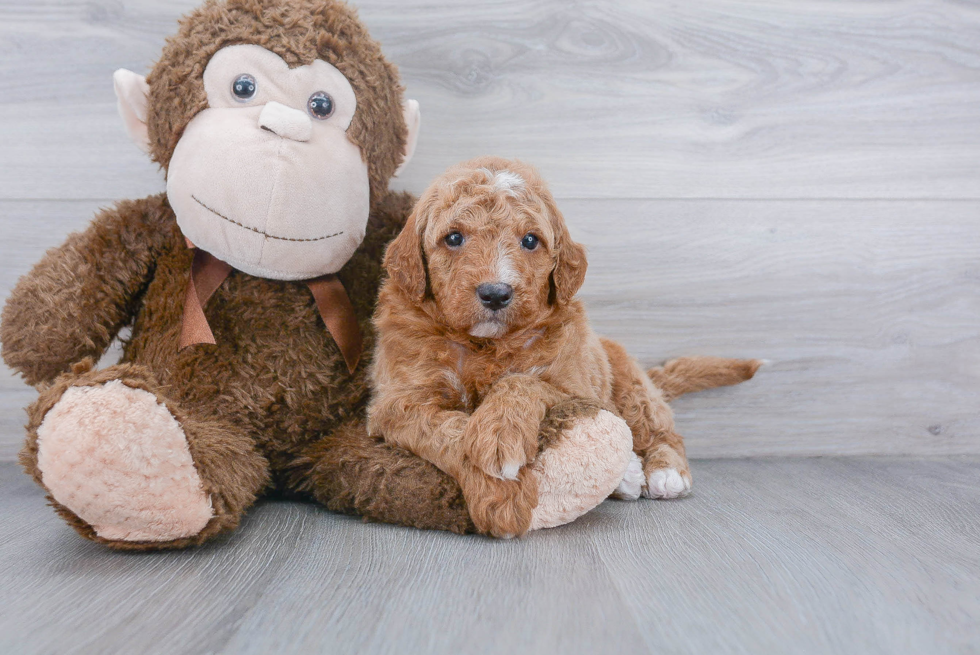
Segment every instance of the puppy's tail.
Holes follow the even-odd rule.
[[[744,360],[702,356],[674,358],[662,366],[649,369],[647,373],[657,387],[661,389],[668,401],[685,394],[722,386],[730,386],[751,379],[763,364],[765,360]]]

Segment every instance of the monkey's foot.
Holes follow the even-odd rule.
[[[633,456],[631,431],[624,421],[610,412],[603,410],[588,416],[580,416],[567,423],[553,443],[541,451],[532,469],[538,479],[538,504],[532,516],[531,529],[554,527],[572,521],[601,503],[622,483]]]
[[[75,386],[68,388],[45,416],[37,431],[37,465],[44,486],[55,500],[91,526],[100,538],[117,541],[162,542],[191,537],[201,532],[213,516],[211,498],[204,492],[182,428],[167,408],[150,392],[126,386],[123,382],[116,380],[95,386]]]

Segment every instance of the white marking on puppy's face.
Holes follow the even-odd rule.
[[[519,281],[519,275],[514,267],[513,262],[504,243],[501,241],[498,245],[498,252],[496,262],[496,275],[497,281],[513,286]]]
[[[525,188],[525,182],[521,176],[511,171],[506,170],[492,171],[486,168],[482,168],[481,171],[485,173],[490,180],[493,187],[496,191],[500,191],[510,195],[515,196]]]

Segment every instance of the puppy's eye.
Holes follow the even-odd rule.
[[[538,237],[533,234],[529,233],[522,238],[521,242],[521,246],[528,251],[532,251],[536,249],[539,243]]]
[[[447,235],[444,239],[444,241],[448,247],[455,248],[461,246],[464,240],[463,236],[459,231],[454,231]]]
[[[234,81],[232,85],[232,91],[236,99],[240,102],[246,102],[252,99],[256,95],[257,86],[255,78],[248,74],[240,74]]]

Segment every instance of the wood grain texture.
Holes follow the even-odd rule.
[[[980,453],[980,204],[973,202],[821,201],[569,201],[562,204],[578,239],[590,246],[590,267],[583,293],[596,331],[618,339],[644,363],[690,353],[772,359],[750,383],[681,398],[674,404],[679,426],[695,456]]]
[[[38,488],[11,464],[0,466],[0,651],[7,653],[327,653],[599,653],[863,653],[889,655],[975,653],[980,605],[980,459],[783,459],[695,461],[695,495],[680,501],[608,502],[573,524],[508,542],[367,524],[308,505],[268,501],[251,512],[239,531],[225,541],[187,552],[136,555],[113,553],[78,537],[46,508]]]
[[[490,0],[486,2],[367,0],[355,4],[391,59],[400,66],[408,92],[423,104],[423,130],[415,161],[399,184],[417,192],[452,162],[486,153],[522,157],[540,166],[560,197],[700,198],[980,198],[980,7],[969,2],[873,1],[771,3],[763,0],[710,0],[694,3],[599,0]],[[0,7],[0,152],[0,198],[117,198],[141,196],[163,187],[159,172],[127,141],[116,113],[110,75],[117,66],[147,72],[179,17],[198,0],[6,0]]]
[[[921,455],[980,453],[980,201],[660,201],[583,199],[560,202],[576,238],[589,246],[590,268],[582,292],[598,332],[621,341],[646,365],[684,354],[766,358],[773,361],[750,383],[681,398],[674,404],[678,425],[694,457],[732,457],[766,455],[900,454]],[[8,239],[0,242],[0,300],[46,248],[61,242],[68,231],[84,227],[99,202],[2,202]],[[12,459],[21,442],[22,408],[34,394],[5,369],[0,382],[0,460]]]

